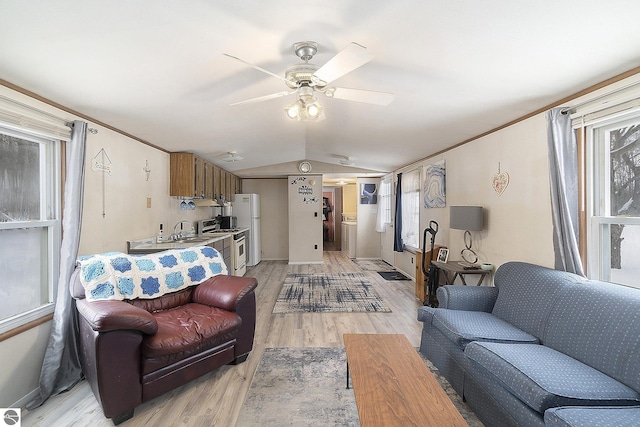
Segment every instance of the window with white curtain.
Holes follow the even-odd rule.
[[[640,112],[636,111],[622,115],[618,114],[611,118],[601,117],[597,122],[587,126],[587,163],[589,212],[587,233],[588,275],[592,278],[636,287],[640,287],[640,264],[637,257],[640,252]]]
[[[378,232],[382,232],[386,231],[386,226],[392,223],[392,176],[388,176],[381,179],[378,195],[378,199],[379,203],[377,220],[376,225],[376,229]]]
[[[419,237],[420,195],[420,169],[416,169],[409,172],[403,173],[402,180],[402,237],[405,247],[412,249],[419,249]]]
[[[2,280],[0,287],[0,333],[29,322],[52,312],[59,265],[59,255],[61,236],[60,205],[60,141],[36,136],[13,129],[0,127],[0,176],[2,180],[0,187],[0,276]]]

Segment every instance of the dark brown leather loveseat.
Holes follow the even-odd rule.
[[[255,278],[217,275],[197,285],[152,299],[88,301],[79,278],[79,269],[75,270],[70,285],[70,291],[76,302],[78,314],[80,355],[83,372],[104,412],[116,425],[132,417],[136,406],[190,381],[223,365],[241,363],[246,359],[253,346],[256,310],[254,290],[258,284]]]

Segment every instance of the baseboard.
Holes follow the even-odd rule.
[[[39,392],[39,388],[36,388],[20,399],[8,407],[16,408],[20,408],[24,409],[29,402],[38,396]]]

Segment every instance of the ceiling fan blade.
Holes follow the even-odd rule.
[[[332,98],[378,105],[389,105],[393,100],[395,95],[392,93],[344,88],[334,88],[326,90],[325,95]]]
[[[270,75],[278,79],[286,82],[285,78],[281,76],[271,72],[265,69],[250,63],[240,58],[224,53],[222,54],[224,55],[231,58],[243,63],[253,68],[262,72]]]
[[[350,72],[372,60],[372,56],[368,54],[365,47],[353,42],[332,58],[315,72],[314,75],[325,82],[329,83]]]
[[[244,104],[255,103],[271,99],[287,96],[296,93],[296,90],[289,90],[291,91],[287,91],[275,93],[263,96],[242,101],[230,104],[232,106],[234,106]]]

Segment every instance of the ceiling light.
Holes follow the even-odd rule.
[[[292,119],[299,119],[300,104],[299,104],[298,100],[290,105],[285,108],[288,117]]]
[[[315,118],[319,114],[320,110],[316,104],[314,103],[313,103],[309,105],[308,104],[306,108],[308,115]]]
[[[301,121],[307,121],[311,122],[325,120],[324,110],[322,105],[318,100],[313,97],[300,97],[299,99],[285,108],[285,111],[288,117],[294,120]]]

